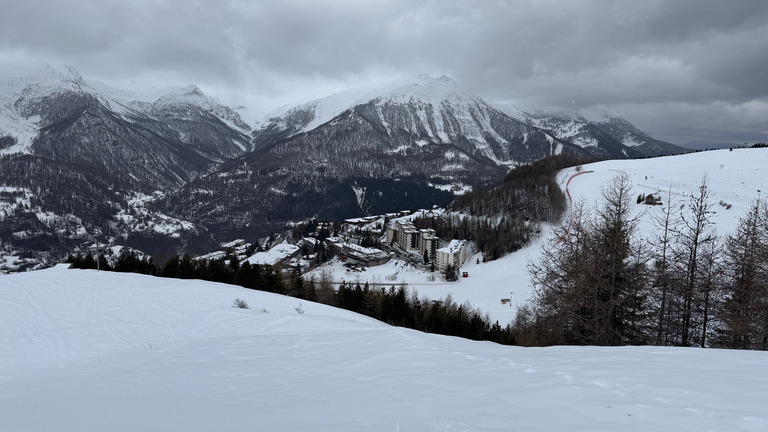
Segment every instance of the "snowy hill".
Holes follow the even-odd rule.
[[[59,268],[0,277],[0,422],[5,430],[86,431],[189,430],[447,431],[557,430],[694,431],[758,431],[768,426],[764,405],[768,382],[764,377],[768,359],[764,352],[638,347],[610,348],[573,347],[519,348],[427,334],[388,326],[348,312],[282,296],[199,281],[162,279],[139,275],[63,269]],[[234,298],[246,300],[251,309],[231,308]]]
[[[654,194],[665,200],[666,192],[671,188],[678,206],[686,202],[688,196],[696,191],[703,176],[707,174],[714,202],[714,219],[719,235],[724,236],[734,232],[739,219],[744,215],[751,201],[768,191],[768,177],[762,174],[768,164],[768,149],[736,149],[732,151],[721,150],[639,160],[615,160],[583,165],[579,171],[589,173],[573,178],[568,188],[574,203],[583,200],[586,205],[597,206],[601,199],[601,189],[619,172],[628,173],[633,184],[632,197],[642,194]],[[553,237],[552,227],[546,227],[540,238],[521,250],[495,261],[483,263],[480,254],[469,258],[461,270],[469,272],[469,277],[448,284],[438,275],[436,281],[431,273],[415,269],[400,262],[391,262],[382,266],[369,268],[362,272],[351,273],[338,262],[312,271],[318,280],[324,271],[332,280],[365,283],[404,283],[421,295],[438,300],[450,294],[458,305],[467,302],[489,314],[492,322],[498,320],[502,327],[514,319],[516,306],[524,304],[531,296],[532,292],[527,267],[529,260],[536,259],[543,244]],[[638,233],[649,242],[654,231],[652,213],[663,211],[663,206],[635,205],[634,209],[639,219]],[[558,182],[564,191],[571,176],[577,172],[575,167],[558,173]],[[511,298],[512,302],[506,305],[501,303],[501,298]]]

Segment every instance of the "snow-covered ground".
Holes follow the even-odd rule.
[[[235,431],[239,430],[300,431],[490,431],[613,430],[634,431],[764,431],[768,426],[765,404],[768,393],[768,353],[759,352],[647,347],[594,348],[586,347],[521,348],[429,334],[384,325],[361,315],[292,298],[202,281],[163,279],[137,275],[57,268],[0,277],[0,430],[93,431]],[[235,298],[246,300],[251,309],[231,308]]]
[[[714,211],[713,219],[721,236],[734,232],[740,217],[744,215],[751,202],[761,194],[768,193],[768,149],[734,149],[733,151],[721,150],[658,158],[635,160],[615,160],[583,165],[579,170],[590,172],[573,178],[568,187],[574,202],[581,200],[593,208],[601,204],[601,189],[609,183],[613,177],[622,172],[627,173],[633,185],[631,199],[642,193],[658,195],[666,202],[667,189],[678,195],[677,207],[687,202],[688,196],[698,192],[698,187],[704,175],[708,176]],[[309,273],[319,280],[322,272],[335,281],[406,284],[423,296],[438,300],[450,294],[458,304],[468,302],[504,326],[514,319],[516,308],[530,299],[532,292],[527,266],[530,259],[536,259],[542,246],[552,235],[552,227],[544,227],[541,237],[525,248],[496,261],[478,264],[479,255],[470,256],[461,270],[469,273],[469,277],[453,283],[446,283],[437,272],[436,281],[431,281],[430,273],[410,268],[401,261],[394,261],[382,266],[369,268],[361,272],[348,271],[338,260]],[[633,205],[639,221],[638,234],[650,241],[653,233],[653,212],[662,212],[662,206]],[[568,179],[577,172],[576,167],[559,172],[558,181],[564,190]],[[511,298],[511,303],[502,305],[501,298]]]
[[[469,277],[448,283],[438,271],[433,272],[417,269],[398,259],[394,259],[385,264],[360,271],[349,270],[337,258],[305,275],[305,279],[312,277],[318,282],[324,277],[336,283],[344,282],[365,284],[367,282],[377,287],[385,287],[405,285],[411,292],[416,292],[420,298],[442,299],[450,294],[454,301],[459,304],[468,302],[482,312],[488,314],[492,321],[498,320],[503,327],[514,319],[517,304],[523,304],[530,296],[531,290],[526,266],[529,258],[537,256],[543,238],[539,238],[531,245],[500,260],[484,263],[480,254],[469,256],[466,262],[461,268],[461,272],[467,272]],[[502,298],[511,298],[513,302],[505,304],[500,303]]]

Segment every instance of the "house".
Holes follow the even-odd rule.
[[[662,201],[661,201],[660,197],[657,197],[651,194],[649,194],[645,196],[644,200],[644,204],[647,205],[663,205]]]

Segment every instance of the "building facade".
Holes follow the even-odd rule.
[[[441,248],[437,250],[437,259],[436,259],[438,270],[444,273],[449,266],[452,266],[456,270],[460,268],[466,260],[466,256],[467,242],[464,240],[457,240],[453,239],[447,247]]]

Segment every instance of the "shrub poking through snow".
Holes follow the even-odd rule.
[[[242,299],[238,298],[236,298],[233,302],[232,308],[236,308],[245,309],[250,309],[250,308],[246,301]]]

